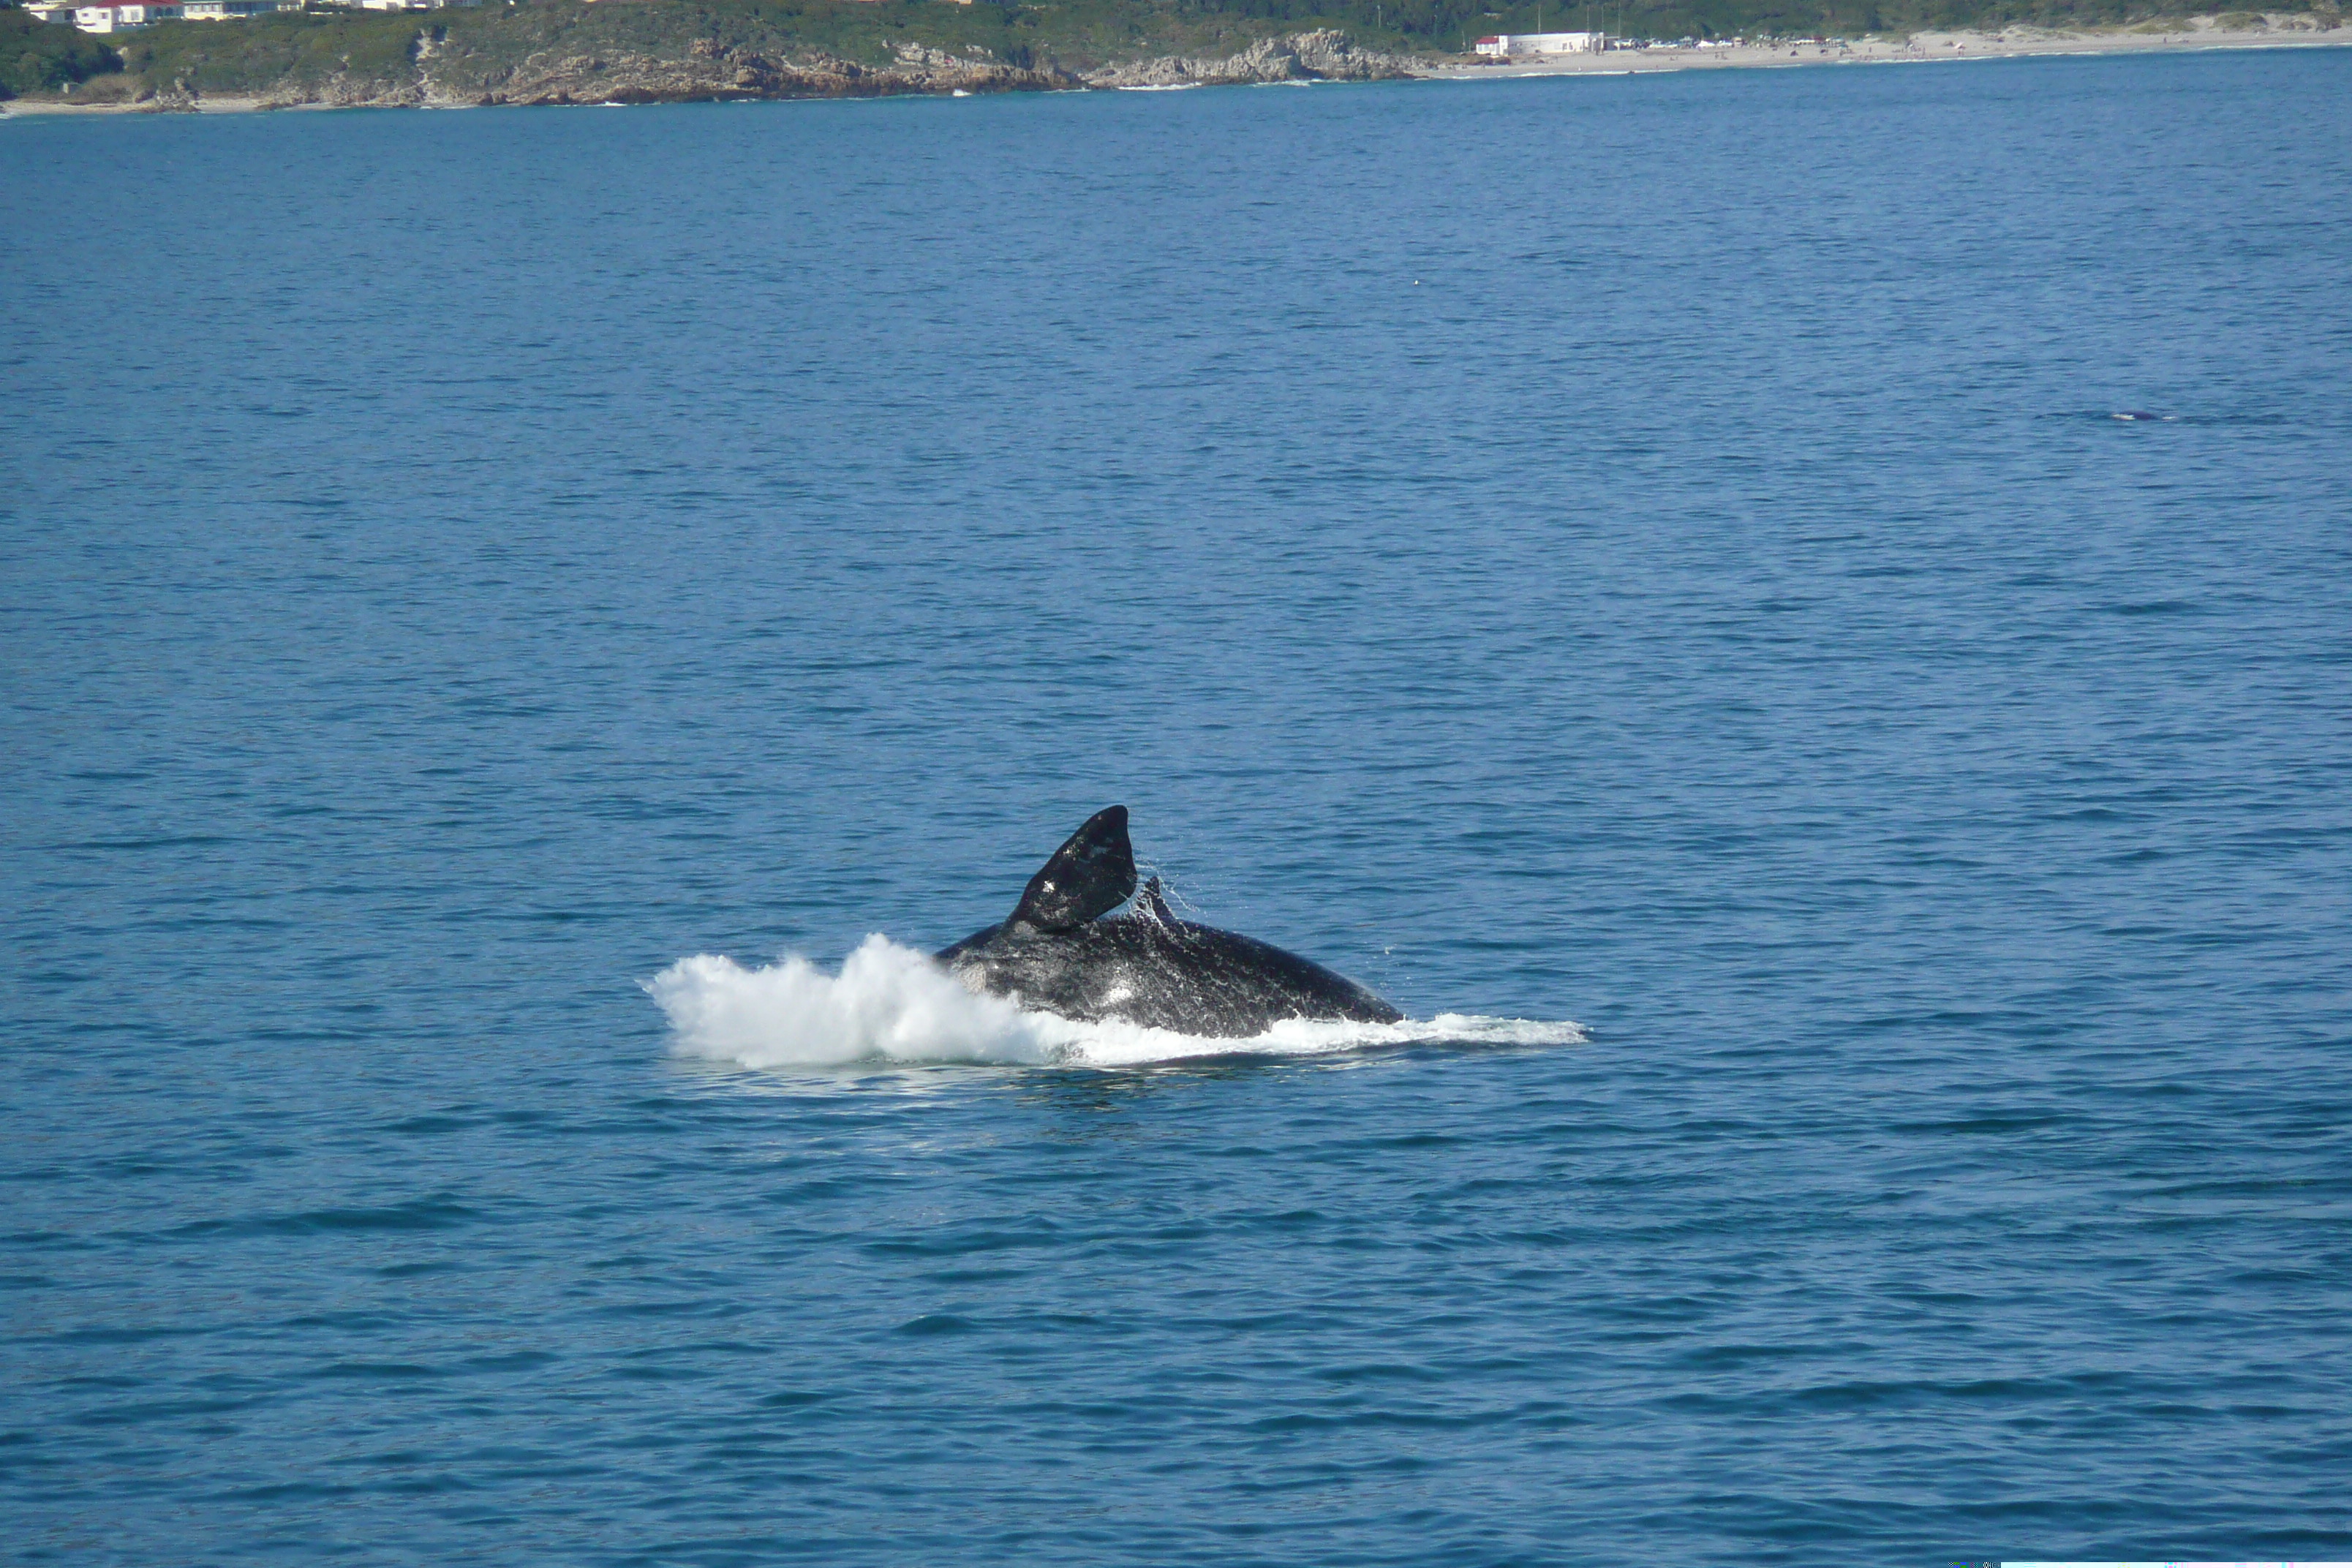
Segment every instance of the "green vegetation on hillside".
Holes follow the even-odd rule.
[[[408,71],[422,36],[463,52],[472,71],[515,65],[542,51],[677,54],[699,42],[785,57],[817,53],[869,66],[886,65],[907,45],[996,59],[1024,68],[1055,63],[1076,68],[1149,54],[1234,52],[1263,37],[1294,29],[1288,21],[1147,0],[1062,0],[1051,5],[947,4],[933,0],[610,0],[597,5],[560,0],[547,4],[446,9],[430,13],[320,12],[279,14],[237,23],[166,23],[127,35],[120,45],[127,69],[158,87],[221,95],[259,92],[281,82],[317,83],[335,77],[382,80]]]
[[[45,23],[18,9],[0,10],[0,100],[38,92],[52,92],[98,75],[121,69],[121,60],[104,43],[70,27]]]
[[[184,22],[155,25],[124,36],[120,47],[126,70],[160,88],[231,96],[261,91],[284,81],[312,83],[338,77],[390,81],[411,72],[421,19],[407,13],[341,11],[270,15],[236,22]],[[475,18],[484,12],[455,13]]]

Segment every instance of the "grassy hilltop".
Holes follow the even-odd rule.
[[[1087,72],[1168,57],[1211,60],[1318,29],[1338,29],[1373,62],[1456,52],[1480,34],[1589,27],[1633,37],[1846,36],[2013,24],[2113,26],[2223,8],[2194,0],[985,0],[964,5],[929,0],[553,0],[415,13],[311,12],[225,23],[169,23],[101,39],[0,10],[0,96],[70,94],[76,101],[156,101],[249,96],[286,102],[587,101],[601,96],[646,100],[1076,86]],[[2289,6],[2334,19],[2337,0],[2291,0]]]

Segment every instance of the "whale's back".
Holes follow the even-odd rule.
[[[1278,1021],[1297,1018],[1394,1023],[1402,1016],[1373,992],[1320,965],[1256,939],[1160,915],[1154,905],[1122,918],[1094,921],[1067,931],[1042,932],[1013,921],[977,933],[937,955],[972,990],[1017,998],[1023,1006],[1087,1022],[1114,1020],[1199,1036],[1242,1038],[1260,1035]]]

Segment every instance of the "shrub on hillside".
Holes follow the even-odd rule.
[[[103,44],[72,27],[44,22],[17,8],[0,10],[0,99],[17,97],[29,92],[49,92],[122,68],[120,57]]]

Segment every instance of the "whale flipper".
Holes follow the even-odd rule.
[[[1137,873],[1129,835],[1127,807],[1114,805],[1091,816],[1031,879],[1011,921],[1047,932],[1069,931],[1109,911],[1136,893]]]

